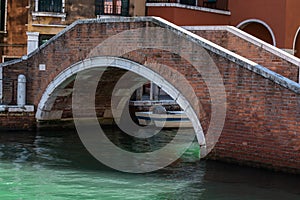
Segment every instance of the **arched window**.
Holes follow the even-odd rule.
[[[128,16],[128,11],[129,5],[128,7],[129,2],[128,1],[130,0],[95,0],[95,14],[98,15],[117,15]]]
[[[249,19],[240,23],[237,27],[238,28],[260,39],[272,45],[276,46],[276,41],[274,33],[271,28],[268,24],[258,19]]]

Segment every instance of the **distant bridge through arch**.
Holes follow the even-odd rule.
[[[68,84],[76,79],[76,74],[83,71],[91,69],[95,69],[100,68],[100,71],[104,71],[108,66],[118,68],[124,69],[135,73],[140,76],[145,77],[143,78],[151,77],[151,81],[153,81],[156,85],[160,85],[162,89],[172,97],[186,113],[192,122],[194,127],[195,132],[200,145],[205,146],[205,137],[201,125],[195,112],[189,102],[184,96],[180,95],[180,92],[160,75],[142,65],[139,64],[132,61],[116,57],[110,57],[107,56],[103,57],[96,57],[79,62],[74,64],[65,70],[56,77],[47,87],[38,105],[36,115],[36,120],[49,120],[49,112],[51,113],[53,106],[55,102],[53,98],[58,96],[64,88],[63,86],[67,86]],[[54,119],[61,119],[63,111],[56,115]],[[141,85],[144,83],[142,79]]]

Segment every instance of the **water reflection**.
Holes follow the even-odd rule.
[[[27,133],[13,132],[1,133],[0,140],[0,199],[126,199],[207,199],[212,200],[227,199],[300,199],[299,176],[272,172],[264,170],[254,169],[210,161],[195,162],[187,157],[160,171],[137,175],[118,172],[101,164],[87,152],[81,143],[75,131],[47,131]],[[132,141],[128,141],[119,140],[120,144],[132,145]],[[141,143],[139,147],[131,146],[138,149],[142,147]],[[119,135],[114,129],[114,134]]]

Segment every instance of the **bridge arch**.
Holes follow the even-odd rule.
[[[249,19],[244,21],[243,21],[237,25],[237,29],[238,28],[260,39],[266,42],[275,46],[276,46],[276,40],[275,35],[273,31],[269,25],[263,21],[258,19]]]
[[[48,86],[44,92],[41,98],[37,108],[36,115],[36,120],[43,120],[47,114],[47,113],[51,111],[52,107],[57,96],[62,88],[67,85],[74,80],[77,73],[87,70],[91,69],[111,67],[127,70],[137,74],[147,79],[151,79],[152,82],[159,86],[169,95],[176,100],[177,104],[186,112],[186,114],[191,121],[199,144],[200,144],[202,157],[206,155],[206,142],[204,133],[200,122],[195,111],[186,97],[182,95],[178,89],[177,89],[163,77],[157,73],[143,65],[129,60],[117,57],[103,56],[96,57],[90,58],[76,63],[67,68],[54,78],[52,82]]]

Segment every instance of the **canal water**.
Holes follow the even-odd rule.
[[[263,200],[267,199],[278,200],[300,199],[300,176],[272,172],[265,170],[248,168],[211,161],[200,161],[197,157],[197,147],[192,145],[187,154],[171,165],[158,171],[144,174],[133,174],[118,172],[103,165],[93,158],[85,149],[75,131],[63,131],[17,132],[1,132],[0,137],[0,200],[34,199],[51,200],[70,199],[74,200],[97,199],[110,199],[135,200],[147,199],[151,200],[174,199],[225,200]],[[107,128],[111,135],[121,136],[114,129]],[[124,146],[132,143],[124,139]]]

